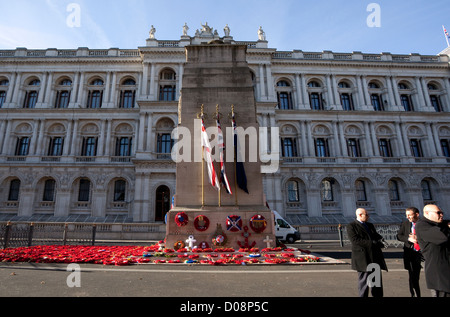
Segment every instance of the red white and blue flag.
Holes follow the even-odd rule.
[[[212,156],[211,152],[212,152],[211,146],[209,140],[209,138],[206,131],[203,118],[202,119],[202,129],[201,138],[202,142],[203,154],[205,160],[208,168],[209,181],[212,186],[220,191],[220,187],[218,182],[217,177],[213,163]]]
[[[226,174],[224,160],[224,155],[225,147],[223,139],[223,135],[220,123],[219,116],[220,115],[217,115],[217,119],[218,137],[218,146],[220,159],[221,175],[221,181],[222,187],[223,185],[225,189],[228,194],[232,194],[232,192]]]

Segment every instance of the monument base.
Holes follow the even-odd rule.
[[[243,249],[275,247],[276,243],[274,223],[274,215],[268,208],[257,206],[255,208],[247,207],[212,207],[206,206],[199,209],[192,209],[175,207],[168,212],[166,218],[166,239],[165,243],[167,248],[172,248],[176,250],[183,247],[190,248],[224,248]]]

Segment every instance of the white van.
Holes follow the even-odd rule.
[[[272,211],[274,215],[275,227],[275,234],[277,239],[288,243],[293,243],[298,240],[300,240],[300,233],[294,228],[285,220],[282,218],[280,214],[276,211]]]

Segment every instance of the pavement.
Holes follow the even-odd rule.
[[[351,251],[350,246],[341,247],[338,241],[302,241],[288,246],[309,250],[314,254],[336,259],[338,263],[329,264],[317,263],[307,263],[300,265],[233,265],[221,266],[174,264],[143,264],[120,267],[88,264],[79,265],[78,269],[69,267],[65,264],[25,263],[0,263],[0,297],[35,298],[51,297],[81,298],[146,298],[145,303],[167,303],[167,299],[177,299],[168,303],[168,308],[183,312],[183,304],[187,305],[184,309],[188,309],[188,300],[190,305],[199,301],[212,301],[224,311],[226,301],[244,300],[261,302],[269,301],[272,308],[285,302],[301,298],[309,298],[308,303],[315,303],[313,298],[354,298],[358,296],[357,285],[357,273],[350,267]],[[384,298],[410,298],[408,286],[408,273],[403,267],[403,248],[389,248],[383,251],[389,271],[382,271]],[[420,282],[423,297],[430,297],[430,291],[426,288],[425,277],[422,270]],[[232,304],[228,304],[229,312],[233,309]],[[192,306],[191,309],[200,309],[201,306]]]

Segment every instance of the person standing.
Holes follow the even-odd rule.
[[[407,220],[402,223],[397,234],[397,239],[403,242],[404,256],[403,255],[404,267],[408,272],[409,276],[409,288],[412,297],[421,297],[420,286],[419,282],[422,265],[421,264],[423,257],[417,240],[415,226],[419,218],[419,210],[414,207],[408,207],[405,212]]]
[[[417,222],[416,229],[416,233],[418,242],[425,260],[425,276],[428,289],[430,289],[433,297],[450,297],[450,225],[448,221],[444,220],[444,216],[443,212],[437,205],[429,204],[424,207],[423,211],[424,217]]]
[[[352,250],[351,261],[352,269],[358,272],[358,289],[360,297],[368,297],[369,291],[369,287],[373,297],[383,297],[383,289],[381,275],[381,270],[388,271],[381,248],[384,246],[382,242],[383,239],[381,235],[377,233],[375,227],[372,223],[368,222],[369,218],[368,212],[363,208],[358,208],[356,211],[356,220],[350,223],[347,228],[348,237],[352,245]],[[379,266],[379,284],[375,283],[371,288],[368,279],[371,274],[369,269],[374,264]]]

